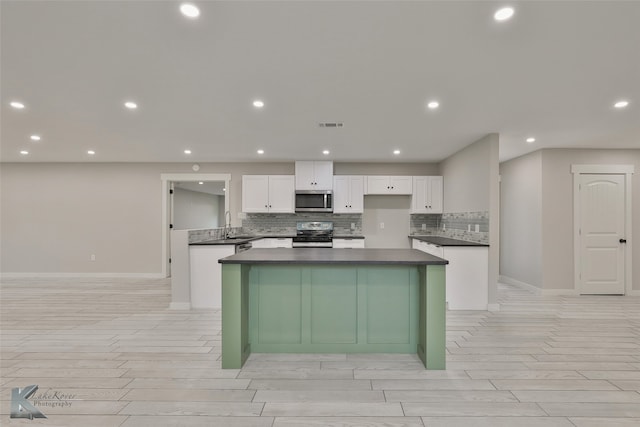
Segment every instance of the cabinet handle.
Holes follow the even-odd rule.
[[[626,243],[627,242],[626,239],[621,239],[620,238],[619,243]]]
[[[268,208],[268,205],[263,206],[266,208]]]

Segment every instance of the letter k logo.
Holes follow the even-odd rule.
[[[30,403],[27,399],[37,391],[38,387],[37,385],[30,385],[22,389],[18,388],[12,388],[12,394],[10,418],[26,418],[30,419],[37,418],[48,418]]]

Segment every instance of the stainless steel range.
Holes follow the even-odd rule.
[[[307,222],[297,222],[297,230],[296,237],[293,237],[293,242],[292,244],[294,248],[309,247],[320,247],[333,248],[333,222],[329,221],[309,221]]]

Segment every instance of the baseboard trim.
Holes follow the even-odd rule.
[[[171,310],[191,310],[191,304],[187,302],[171,302],[169,308]]]
[[[572,289],[543,289],[542,292],[542,296],[578,296],[579,294],[578,290]]]
[[[498,281],[507,284],[515,286],[532,292],[536,295],[542,295],[542,289],[528,283],[517,280],[508,276],[500,275]]]
[[[5,279],[55,279],[78,278],[109,279],[113,278],[132,279],[162,279],[166,277],[161,273],[21,273],[10,273],[0,273],[0,278]]]
[[[541,296],[575,296],[580,295],[578,291],[574,289],[542,289],[535,286],[518,280],[507,276],[499,275],[499,282],[512,285],[532,292],[536,295]]]

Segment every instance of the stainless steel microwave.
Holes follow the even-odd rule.
[[[332,190],[296,190],[295,195],[295,212],[333,212],[333,194]]]

